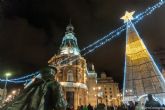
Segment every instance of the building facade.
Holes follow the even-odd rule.
[[[86,105],[91,104],[92,106],[96,106],[97,104],[102,102],[105,104],[111,104],[111,99],[116,98],[117,94],[119,93],[118,84],[113,82],[112,78],[106,77],[106,75],[102,75],[105,76],[97,79],[97,73],[95,72],[94,65],[92,65],[92,67],[88,72],[86,60],[81,56],[79,48],[77,43],[77,39],[73,31],[74,31],[74,27],[70,24],[66,27],[66,32],[64,37],[63,38],[62,43],[59,50],[60,50],[58,54],[56,54],[48,61],[49,65],[52,65],[57,67],[57,72],[55,78],[58,82],[59,81],[62,86],[64,92],[64,96],[67,101],[68,105],[68,106],[72,107],[76,110],[80,105]],[[100,92],[95,88],[99,88],[97,87],[104,89],[102,88],[107,88],[107,90],[111,88],[111,90],[107,91],[104,90],[104,94],[106,98],[101,100],[99,99],[103,96],[100,97]],[[114,101],[114,105],[117,105],[116,101],[115,103]],[[106,79],[106,82],[102,81]]]
[[[60,53],[56,55],[55,55],[47,62],[51,65],[53,65],[57,67],[57,69],[56,80],[60,82],[63,88],[64,93],[64,97],[65,97],[68,103],[68,106],[72,107],[76,110],[79,105],[87,105],[88,103],[88,99],[87,95],[88,91],[87,82],[87,75],[86,60],[80,55],[80,51],[77,44],[77,40],[73,32],[74,28],[71,24],[67,26],[65,35],[63,38],[62,43],[60,47]]]
[[[87,71],[88,75],[87,73],[88,77],[87,83],[88,89],[88,103],[92,105],[92,106],[96,106],[97,104],[97,97],[96,96],[97,92],[92,89],[95,87],[97,87],[97,73],[95,71],[94,66],[92,63],[92,67],[91,71],[88,67],[88,73]]]
[[[101,73],[101,77],[99,78],[97,78],[98,96],[98,103],[104,103],[105,105],[109,105],[113,106],[111,105],[116,105],[116,106],[120,105],[122,95],[121,97],[121,95],[119,91],[118,83],[115,83],[113,79],[111,78],[113,77],[108,77],[107,78],[106,73],[102,72],[104,73]],[[96,91],[96,88],[95,89]]]

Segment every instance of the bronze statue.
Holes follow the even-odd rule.
[[[36,77],[33,82],[24,89],[23,92],[10,103],[5,106],[2,110],[65,110],[66,106],[66,102],[63,96],[62,89],[59,83],[54,79],[54,75],[56,71],[56,69],[52,67],[47,67],[41,70],[41,72],[40,77]],[[52,72],[53,71],[55,72]]]

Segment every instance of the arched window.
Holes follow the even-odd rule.
[[[73,73],[72,70],[69,70],[67,74],[67,81],[74,81]]]

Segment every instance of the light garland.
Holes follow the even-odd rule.
[[[15,83],[25,83],[31,81],[31,78],[29,79],[17,81],[9,80],[0,79],[0,82],[4,82]]]
[[[123,90],[123,101],[127,101],[127,98],[130,97],[131,94],[133,96],[136,95],[138,94],[133,94],[133,90],[129,88],[133,88],[131,86],[127,87],[126,88],[127,84],[126,86],[126,80],[127,72],[129,73],[130,72],[125,70],[128,70],[126,69],[128,65],[127,64],[127,60],[135,60],[143,58],[147,58],[149,60],[145,62],[151,61],[148,63],[151,63],[153,65],[151,69],[151,71],[154,71],[155,76],[153,77],[157,77],[157,78],[160,82],[159,81],[160,85],[160,89],[161,87],[160,92],[161,92],[165,91],[165,80],[163,76],[155,62],[152,56],[148,50],[140,36],[131,20],[130,19],[132,16],[133,15],[129,16],[129,15],[131,12],[128,14],[127,13],[123,16],[126,17],[123,19],[124,21],[127,20],[127,24],[126,41],[126,45],[125,58],[124,73]],[[130,36],[131,37],[132,37],[136,39],[136,41],[132,41],[128,42]],[[143,53],[139,55],[141,56],[137,56],[140,54],[137,52],[142,52],[142,50],[146,52]],[[130,33],[130,29],[132,34],[133,31],[133,36],[129,35]],[[129,67],[134,66],[136,65],[132,64],[130,65],[129,66]],[[134,93],[137,93],[136,89],[135,88]],[[150,88],[154,90],[156,88],[154,87],[152,88]],[[145,64],[143,68],[146,68]],[[154,93],[157,91],[151,91]],[[140,71],[135,71],[135,73],[138,72]],[[134,80],[135,80],[135,78],[131,79]],[[145,70],[145,69],[143,71],[147,72]],[[129,77],[129,81],[131,80]],[[154,10],[150,11],[153,12],[153,11]],[[129,59],[126,58],[129,57]],[[143,83],[142,86],[144,86]],[[138,22],[137,20],[136,23]],[[141,66],[143,66],[142,64]],[[135,84],[134,86],[136,86]],[[144,87],[143,89],[145,89]],[[129,91],[129,95],[128,93]],[[138,55],[135,55],[136,54]],[[144,62],[143,63],[144,65]]]
[[[36,72],[25,76],[13,79],[7,79],[9,80],[4,79],[0,79],[0,82],[6,82],[6,81],[10,83],[25,83],[31,81],[32,77],[36,77],[39,73],[40,72]]]
[[[88,51],[86,52],[85,52],[81,55],[84,56],[92,52],[96,49],[100,47],[106,43],[110,41],[114,38],[115,38],[121,34],[122,32],[126,30],[126,24],[123,25],[115,30],[109,33],[100,39],[96,41],[88,46],[82,49],[80,52],[82,52],[86,50]],[[146,16],[147,16],[151,14],[158,8],[162,6],[165,2],[164,0],[162,0],[160,1],[151,7],[149,7],[144,11],[137,15],[135,17],[133,21],[134,24],[136,24],[140,21]],[[65,58],[64,60],[60,61],[57,65],[62,63],[68,60],[70,58]],[[73,62],[77,60],[79,58],[74,59],[76,60],[69,61],[72,62]]]
[[[13,81],[14,81],[26,79],[30,77],[31,77],[35,76],[39,74],[39,72],[35,72],[35,73],[30,74],[26,76],[20,77],[21,78],[9,79]]]
[[[124,31],[126,30],[126,24],[123,25],[115,30],[114,30],[106,35],[100,39],[89,45],[81,50],[80,52],[83,52],[82,56],[84,56],[92,52],[96,49],[100,47],[110,41],[118,36]],[[156,9],[160,7],[164,4],[165,4],[165,1],[163,0],[160,1],[151,7],[148,7],[147,9],[136,16],[135,17],[133,21],[131,21],[135,24],[136,24],[144,18],[144,17],[149,15],[153,13]],[[32,73],[32,74],[18,78],[8,80],[2,79],[0,79],[0,82],[4,82],[6,81],[14,83],[22,83],[27,81],[28,79],[28,82],[31,78],[30,77],[35,76],[40,73]],[[65,59],[59,62],[58,64],[60,64],[69,59],[70,58],[65,58]],[[76,61],[79,58],[75,58],[75,59],[69,62],[69,63],[72,62]],[[87,52],[86,52],[83,51],[86,51],[87,49]]]
[[[134,21],[138,20],[138,21],[148,15],[152,14],[152,12],[156,10],[158,8],[162,6],[165,2],[164,0],[161,0],[161,1],[157,3],[151,7],[148,7],[147,9],[136,16],[135,15]],[[82,49],[81,52],[84,51],[89,48],[99,43],[103,40],[114,34],[118,33],[118,31],[119,31],[124,28],[125,28],[125,25],[122,26],[111,32],[106,35],[100,39],[96,41],[88,46]]]

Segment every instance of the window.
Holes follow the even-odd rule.
[[[70,69],[67,74],[67,81],[74,81],[73,73]]]
[[[78,73],[78,80],[81,80],[81,74]]]

